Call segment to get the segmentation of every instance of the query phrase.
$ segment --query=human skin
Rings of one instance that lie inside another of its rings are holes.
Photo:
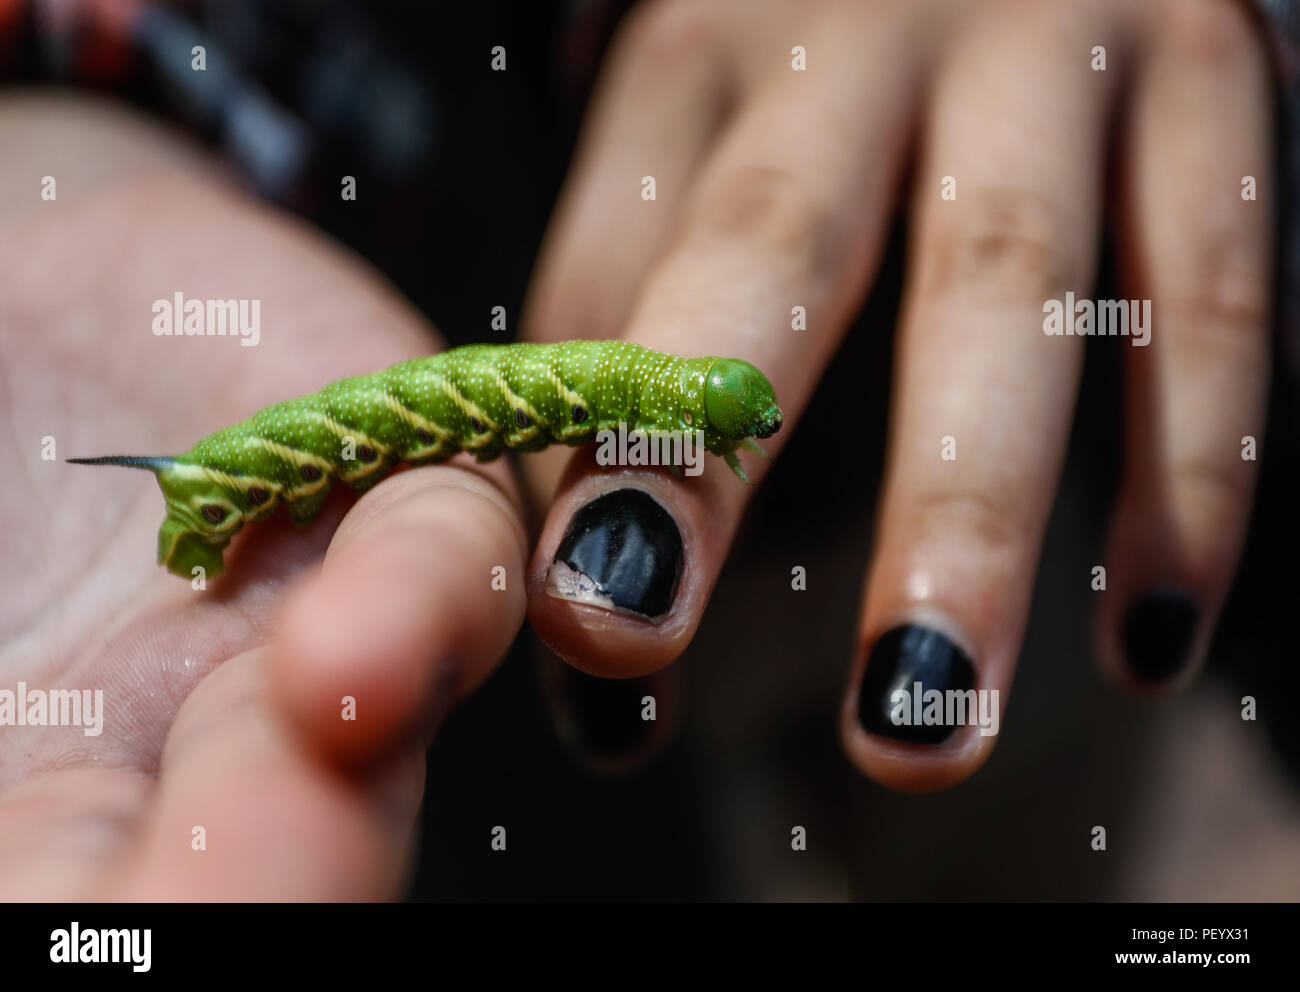
[[[1271,86],[1262,44],[1241,5],[1223,1],[1045,3],[1034,0],[782,4],[662,2],[638,8],[617,39],[533,281],[525,333],[541,341],[618,326],[624,338],[653,348],[742,354],[766,371],[793,425],[869,289],[895,212],[909,212],[908,261],[897,343],[887,464],[840,729],[847,754],[871,778],[902,791],[939,789],[968,777],[987,759],[997,738],[964,731],[935,746],[866,733],[856,708],[870,649],[893,627],[913,621],[944,634],[973,660],[976,687],[998,690],[1004,712],[1023,635],[1042,537],[1067,444],[1086,339],[1043,334],[1044,301],[1090,295],[1104,221],[1112,217],[1120,246],[1122,297],[1152,301],[1154,328],[1147,347],[1125,347],[1125,473],[1107,544],[1097,555],[1108,571],[1104,597],[1081,576],[1080,594],[1097,597],[1096,656],[1108,677],[1144,695],[1180,688],[1195,677],[1234,573],[1248,520],[1257,463],[1241,457],[1246,435],[1262,447],[1270,357],[1271,244],[1275,214]],[[654,671],[677,658],[693,636],[751,493],[717,472],[687,485],[664,474],[640,481],[676,519],[686,551],[681,590],[672,610],[652,623],[533,593],[528,619],[560,656],[589,673],[628,676]],[[1165,587],[1184,591],[1199,608],[1178,670],[1161,679],[1137,678],[1123,659],[1120,629],[1137,600]],[[537,492],[553,502],[532,559],[532,591],[540,587],[574,510],[620,484],[586,461],[541,455],[524,466]],[[807,308],[807,330],[790,331],[793,306]],[[640,180],[655,176],[657,200],[640,199]],[[956,460],[940,457],[944,437],[956,439]],[[806,50],[806,70],[792,69],[793,46]],[[1106,48],[1106,69],[1093,69],[1094,46]],[[1258,199],[1242,197],[1244,177],[1254,177]],[[956,199],[942,199],[945,176],[955,179]],[[779,451],[792,430],[767,443]]]
[[[106,707],[103,735],[88,738],[79,728],[5,727],[0,738],[0,899],[369,899],[394,897],[404,886],[424,781],[424,753],[438,717],[476,685],[505,652],[523,621],[522,585],[490,591],[493,566],[521,576],[528,544],[507,464],[476,466],[467,459],[398,474],[353,505],[340,492],[311,527],[297,531],[284,516],[259,524],[256,538],[232,548],[229,575],[200,592],[156,566],[141,539],[158,522],[159,494],[144,474],[84,469],[38,458],[43,436],[55,437],[59,458],[133,443],[164,449],[279,398],[441,347],[435,332],[376,274],[302,223],[247,199],[159,129],[114,106],[73,98],[10,96],[0,104],[0,141],[19,152],[5,165],[27,185],[55,175],[58,200],[13,199],[0,217],[0,347],[6,454],[22,466],[0,500],[0,520],[7,531],[0,662],[6,686],[102,688]],[[251,350],[232,339],[157,339],[141,321],[152,299],[181,288],[200,297],[258,297],[275,330]],[[346,696],[357,699],[357,720],[339,719]],[[206,831],[206,850],[190,849],[195,826]]]
[[[1202,605],[1194,655],[1168,689],[1193,677],[1233,572],[1248,516],[1255,464],[1240,460],[1240,437],[1261,434],[1265,410],[1272,190],[1268,81],[1261,47],[1245,17],[1227,0],[1172,3],[920,3],[671,3],[636,9],[616,44],[535,275],[525,322],[529,338],[621,337],[662,351],[743,355],[772,378],[789,426],[765,445],[779,451],[870,285],[884,237],[910,179],[911,241],[887,471],[841,730],[849,756],[870,776],[898,790],[939,789],[973,773],[994,742],[971,734],[934,747],[884,740],[861,729],[853,705],[871,643],[903,618],[943,629],[976,660],[982,686],[1009,693],[1042,536],[1068,431],[1085,342],[1042,335],[1042,301],[1088,288],[1106,206],[1123,232],[1125,296],[1154,300],[1153,344],[1128,356],[1128,470],[1105,558],[1110,585],[1098,623],[1101,664],[1128,683],[1115,638],[1121,610],[1153,580],[1195,588]],[[8,727],[0,741],[0,896],[8,898],[389,898],[401,892],[421,797],[424,750],[439,717],[487,676],[527,616],[553,650],[584,671],[627,677],[658,671],[683,652],[698,624],[751,491],[725,470],[680,480],[665,472],[598,472],[589,452],[548,451],[525,459],[532,499],[549,509],[531,558],[521,500],[505,464],[459,463],[397,474],[351,506],[342,493],[308,530],[269,520],[231,546],[231,573],[201,595],[149,561],[159,509],[155,486],[127,471],[69,486],[63,464],[37,460],[41,436],[55,435],[61,456],[176,447],[265,404],[438,347],[436,333],[370,270],[303,226],[232,191],[203,159],[129,114],[82,99],[15,95],[0,104],[5,199],[0,200],[0,366],[7,463],[24,466],[0,501],[8,548],[0,639],[5,684],[102,686],[112,702],[104,735]],[[574,512],[631,477],[669,512],[681,533],[686,563],[672,608],[652,623],[547,596],[544,576]],[[235,286],[278,320],[256,349],[127,333],[157,296],[228,297]],[[1102,188],[1111,124],[1118,118],[1119,190]],[[486,579],[495,565],[528,579],[496,592]],[[39,176],[58,176],[58,201],[39,201]],[[807,307],[807,331],[788,332],[791,306]],[[937,457],[945,434],[959,437],[957,462]],[[1089,70],[1090,49],[1107,47],[1107,71]],[[790,69],[794,44],[807,47],[808,71]],[[357,721],[339,719],[342,697],[359,700]],[[657,177],[658,199],[640,199],[643,175]],[[1257,177],[1258,201],[1241,200],[1244,175]],[[210,838],[201,856],[188,846],[195,825]],[[957,200],[940,200],[942,177],[957,178]]]

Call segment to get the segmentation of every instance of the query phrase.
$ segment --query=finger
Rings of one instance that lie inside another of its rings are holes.
[[[710,354],[745,358],[770,377],[787,420],[796,418],[866,289],[876,261],[906,136],[916,48],[871,25],[850,30],[841,22],[809,34],[824,60],[819,70],[792,71],[787,63],[736,120],[703,170],[671,252],[655,267],[624,336],[641,345],[679,355]],[[691,641],[750,491],[720,461],[710,458],[700,477],[684,479],[632,469],[598,473],[591,451],[577,453],[546,522],[530,570],[529,620],[548,645],[567,661],[592,674],[625,677],[649,673],[674,660]],[[793,308],[806,308],[807,330],[791,330]]]
[[[423,743],[411,741],[362,774],[346,775],[323,762],[306,747],[270,697],[270,649],[258,649],[233,658],[203,681],[184,702],[163,751],[155,803],[139,836],[137,850],[106,885],[110,900],[355,900],[392,898],[399,894],[412,852],[412,829],[419,808],[424,776]]]
[[[725,58],[727,35],[718,6],[671,0],[660,0],[636,6],[620,28],[586,121],[575,159],[547,231],[524,308],[524,337],[542,341],[615,337],[624,324],[648,269],[664,248],[681,215],[690,181],[731,103],[732,75]],[[537,505],[549,504],[564,468],[567,452],[553,449],[527,460],[522,472]],[[653,199],[647,199],[646,178],[654,181]]]
[[[689,182],[730,103],[733,84],[724,57],[729,48],[717,5],[675,2],[642,4],[631,11],[614,45],[583,130],[582,139],[546,236],[525,309],[525,336],[538,340],[613,336],[623,325],[638,287],[679,219]],[[632,768],[654,756],[669,736],[668,721],[642,721],[637,700],[642,687],[604,682],[575,671],[539,647],[549,710],[560,738],[579,762],[597,771],[612,772]],[[523,474],[537,506],[550,504],[569,454],[559,448],[528,459]],[[647,175],[655,181],[655,200],[643,200],[643,180]]]
[[[1057,5],[1019,5],[964,34],[937,83],[915,203],[916,238],[903,307],[886,473],[856,657],[842,714],[842,736],[851,759],[880,783],[904,790],[936,789],[970,775],[992,749],[1019,650],[1042,536],[1065,447],[1082,356],[1078,339],[1044,334],[1044,302],[1092,284],[1112,72],[1092,72],[1080,36],[1119,49],[1106,30]],[[941,700],[974,705],[976,710],[924,710],[936,689]],[[942,199],[945,175],[955,178],[956,199]]]
[[[638,5],[621,26],[583,129],[582,139],[550,225],[530,291],[527,310],[527,337],[537,340],[610,337],[622,326],[647,268],[663,248],[680,214],[686,187],[728,105],[731,82],[724,57],[726,36],[717,5],[659,1]],[[655,200],[643,199],[643,177],[655,180]]]
[[[627,773],[647,764],[665,748],[675,735],[680,715],[680,680],[674,667],[637,679],[606,679],[590,676],[565,663],[539,644],[539,664],[549,709],[557,735],[575,761],[590,771],[611,776]]]
[[[623,324],[648,267],[662,251],[679,218],[690,179],[731,102],[734,82],[723,57],[729,49],[718,5],[660,1],[635,7],[612,49],[575,160],[548,231],[525,310],[525,336],[538,340],[612,336]],[[540,661],[550,712],[558,734],[578,761],[595,770],[610,772],[631,768],[654,756],[669,736],[668,723],[641,721],[634,703],[643,686],[603,683],[562,664],[543,646]],[[523,472],[537,505],[550,504],[569,453],[554,449],[528,461]],[[655,181],[655,200],[643,200],[643,180],[647,175]]]
[[[1152,53],[1137,77],[1128,142],[1127,284],[1134,298],[1150,300],[1149,345],[1127,350],[1127,443],[1125,475],[1103,562],[1109,572],[1099,620],[1102,665],[1115,679],[1144,688],[1185,684],[1200,666],[1238,560],[1249,517],[1257,464],[1247,446],[1262,444],[1269,370],[1268,331],[1273,217],[1270,90],[1263,53],[1245,14],[1229,3],[1184,3],[1156,37]],[[1256,199],[1248,199],[1248,177],[1253,177]]]
[[[272,664],[274,700],[313,746],[343,761],[364,761],[407,739],[476,687],[505,653],[523,621],[526,539],[515,500],[477,471],[443,465],[397,474],[362,499],[339,527],[320,572],[291,592],[280,623]]]
[[[37,901],[92,901],[107,898],[103,887],[110,868],[132,853],[132,840],[153,794],[153,780],[136,770],[107,766],[106,762],[97,767],[64,766],[46,770],[0,792],[0,899],[6,902]]]

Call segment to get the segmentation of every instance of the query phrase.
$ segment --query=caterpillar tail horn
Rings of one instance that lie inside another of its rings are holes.
[[[169,503],[169,511],[163,522],[158,535],[158,562],[176,575],[191,579],[201,574],[206,578],[214,577],[224,570],[223,551],[225,540],[218,545],[200,539],[193,526],[175,513]],[[164,492],[168,497],[167,474],[178,465],[174,456],[141,456],[113,455],[87,458],[69,458],[68,463],[91,465],[108,465],[148,470],[155,473]]]
[[[72,458],[65,460],[69,463],[91,465],[112,465],[124,467],[138,468],[158,472],[164,471],[174,466],[176,460],[170,456],[136,456],[115,455],[86,458]]]

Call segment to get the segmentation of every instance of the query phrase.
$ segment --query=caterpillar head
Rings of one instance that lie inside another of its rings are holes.
[[[166,502],[166,515],[159,530],[158,561],[174,574],[192,579],[195,567],[202,567],[204,578],[213,578],[223,570],[223,549],[243,522],[245,514],[231,499],[230,491],[215,481],[199,468],[170,457],[107,456],[98,458],[68,460],[80,464],[109,464],[146,469],[154,472]]]
[[[195,567],[201,567],[206,578],[215,577],[224,569],[223,549],[242,522],[241,515],[218,487],[213,486],[211,492],[195,492],[193,486],[188,487],[188,495],[172,495],[178,487],[169,485],[164,476],[160,474],[159,483],[166,497],[167,509],[158,537],[158,561],[174,574],[192,579]]]
[[[705,411],[711,428],[728,441],[739,442],[751,437],[767,438],[778,431],[782,424],[782,413],[776,402],[773,387],[763,373],[751,364],[742,360],[725,358],[714,361],[707,372],[704,396]]]

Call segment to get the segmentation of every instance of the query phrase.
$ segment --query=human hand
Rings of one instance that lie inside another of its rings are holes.
[[[877,781],[902,790],[940,789],[974,773],[996,741],[972,728],[897,726],[890,716],[896,689],[987,690],[1005,707],[1021,643],[1040,545],[1068,437],[1085,342],[1043,333],[1047,301],[1089,297],[1107,208],[1119,234],[1125,295],[1152,303],[1145,346],[1126,347],[1126,475],[1104,553],[1107,583],[1097,619],[1098,658],[1107,674],[1139,692],[1178,688],[1196,675],[1233,574],[1249,516],[1257,463],[1242,456],[1248,437],[1261,444],[1266,405],[1274,185],[1270,85],[1263,48],[1242,8],[1229,0],[1042,2],[692,3],[667,0],[637,7],[614,47],[532,287],[526,333],[535,340],[619,336],[664,352],[742,356],[767,372],[788,424],[767,446],[781,448],[867,292],[900,198],[909,202],[910,243],[886,475],[841,729],[850,758]],[[537,455],[526,467],[535,493],[553,502],[530,566],[529,619],[549,646],[578,669],[623,678],[656,671],[677,658],[693,637],[751,492],[716,464],[695,480],[642,470],[603,471],[585,451]],[[601,584],[618,612],[547,594],[555,557]],[[655,199],[642,199],[643,177],[654,177]],[[806,313],[806,330],[794,330],[795,307]]]
[[[82,726],[6,726],[0,729],[0,899],[364,899],[395,897],[404,885],[424,783],[424,752],[436,720],[484,678],[515,637],[525,612],[521,582],[491,590],[492,567],[522,576],[526,540],[516,491],[504,463],[479,467],[465,460],[398,474],[354,503],[340,490],[312,526],[297,531],[282,513],[238,536],[228,554],[228,572],[201,590],[157,567],[152,554],[163,508],[155,485],[142,474],[67,465],[63,457],[121,451],[172,452],[266,404],[436,348],[430,328],[374,274],[306,228],[227,189],[161,133],[118,109],[77,99],[12,97],[0,109],[0,137],[17,176],[57,176],[59,199],[45,204],[25,177],[29,199],[0,213],[0,368],[3,372],[4,458],[16,469],[0,503],[7,552],[0,617],[0,664],[6,689],[102,691],[102,733],[87,735]],[[260,298],[263,329],[258,347],[242,348],[238,338],[153,336],[150,302],[179,290],[192,298]],[[54,438],[58,460],[40,460],[45,436]],[[355,719],[344,719],[345,696],[355,701]]]

